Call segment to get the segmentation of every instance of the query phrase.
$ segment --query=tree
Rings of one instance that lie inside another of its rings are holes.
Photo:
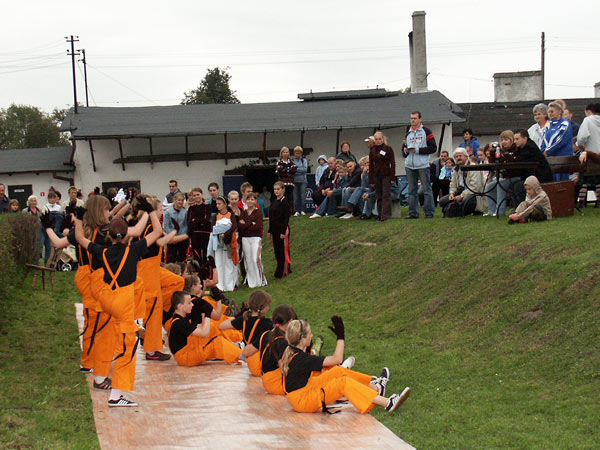
[[[228,67],[223,69],[216,67],[212,69],[208,69],[206,75],[197,88],[184,93],[184,97],[181,103],[182,105],[199,104],[215,104],[213,103],[225,104],[240,103],[239,99],[236,97],[235,92],[230,89],[229,83],[231,76],[227,71]]]
[[[42,147],[63,146],[70,145],[69,141],[62,135],[59,129],[60,123],[64,117],[64,111],[55,109],[52,114],[48,114],[33,106],[19,105],[12,104],[9,108],[0,110],[0,149],[38,148]]]

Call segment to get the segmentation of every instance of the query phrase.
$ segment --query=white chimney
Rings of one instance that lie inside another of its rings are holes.
[[[600,98],[600,82],[596,82],[594,86],[594,97],[596,98]]]
[[[409,35],[409,49],[411,77],[411,93],[428,92],[427,81],[428,74],[427,69],[426,42],[425,15],[425,11],[416,11],[412,13],[413,25],[413,30]]]

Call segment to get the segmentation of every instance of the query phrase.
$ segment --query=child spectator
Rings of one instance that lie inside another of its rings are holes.
[[[529,176],[524,183],[527,194],[525,201],[519,204],[514,213],[509,216],[509,224],[548,220],[552,220],[552,211],[549,197],[542,188],[538,180],[535,176]]]
[[[256,206],[256,201],[257,195],[252,193],[246,198],[247,209],[241,212],[238,224],[238,228],[242,243],[246,273],[246,278],[245,280],[250,288],[261,286],[265,286],[267,283],[264,274],[261,256],[263,228],[263,217],[261,212]]]

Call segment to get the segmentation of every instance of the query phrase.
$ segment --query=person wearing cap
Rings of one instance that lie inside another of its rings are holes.
[[[474,194],[474,192],[484,192],[484,183],[483,176],[481,171],[463,171],[462,168],[473,163],[469,159],[468,154],[464,148],[457,148],[454,152],[453,157],[456,163],[450,185],[449,194],[442,197],[439,202],[445,217],[449,217],[473,214],[477,211],[483,213],[486,209],[486,197]]]

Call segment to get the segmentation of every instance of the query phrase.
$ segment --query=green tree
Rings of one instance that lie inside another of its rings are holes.
[[[68,139],[59,131],[60,123],[64,117],[64,111],[55,109],[52,114],[48,114],[33,106],[21,105],[12,104],[9,108],[0,110],[0,149],[35,148],[70,145]]]
[[[231,76],[227,71],[228,67],[223,69],[216,67],[212,69],[208,69],[206,75],[197,88],[184,93],[184,97],[181,103],[182,105],[199,104],[215,104],[213,103],[225,104],[240,103],[239,99],[236,97],[235,92],[230,89],[229,83]]]

